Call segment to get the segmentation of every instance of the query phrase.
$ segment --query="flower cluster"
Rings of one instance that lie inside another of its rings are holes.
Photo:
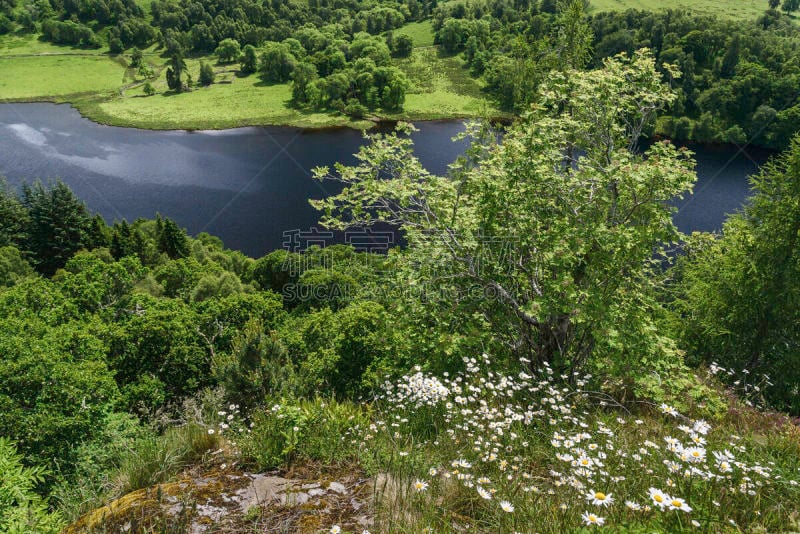
[[[386,408],[383,420],[376,420],[368,429],[370,439],[382,433],[398,448],[398,459],[421,458],[437,459],[415,473],[409,482],[421,498],[456,485],[481,508],[499,518],[533,513],[542,497],[559,503],[558,510],[566,528],[642,522],[662,524],[665,529],[676,528],[685,514],[692,526],[734,521],[725,514],[737,509],[733,499],[752,497],[781,477],[768,465],[745,462],[747,450],[739,437],[717,433],[705,420],[690,420],[668,403],[658,407],[663,416],[650,416],[657,424],[649,425],[622,410],[614,413],[612,400],[587,389],[592,376],[560,375],[546,365],[534,370],[525,359],[518,374],[495,372],[488,354],[464,360],[464,372],[438,378],[426,375],[419,369],[396,384],[388,384],[379,399]],[[424,416],[439,430],[428,442],[413,434]],[[435,456],[439,452],[451,454],[450,458]]]

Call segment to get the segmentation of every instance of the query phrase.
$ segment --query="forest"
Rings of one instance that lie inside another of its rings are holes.
[[[537,84],[536,104],[500,134],[488,121],[469,124],[470,147],[443,177],[429,173],[417,160],[404,122],[392,133],[370,133],[354,165],[315,169],[315,178],[342,183],[341,193],[313,203],[325,228],[341,229],[388,225],[401,234],[404,246],[382,253],[361,252],[345,245],[274,251],[256,260],[229,248],[208,233],[191,237],[169,217],[107,224],[58,180],[0,189],[0,532],[108,532],[190,532],[208,524],[209,489],[174,497],[172,482],[200,469],[200,478],[266,472],[332,484],[339,477],[374,481],[367,513],[350,505],[259,504],[212,521],[216,532],[266,532],[279,527],[292,532],[453,532],[563,532],[603,526],[641,531],[775,531],[797,523],[800,435],[797,427],[800,342],[800,136],[752,178],[752,198],[717,234],[681,235],[673,224],[670,199],[691,193],[696,178],[692,153],[666,140],[637,146],[678,105],[688,106],[678,69],[646,48],[612,57],[586,70],[588,39],[571,48],[567,62]],[[590,25],[624,23],[585,18],[575,35],[586,35]]]
[[[453,2],[406,0],[311,2],[234,0],[156,0],[146,6],[130,0],[4,0],[0,5],[0,35],[39,35],[41,40],[86,50],[101,49],[126,62],[143,97],[161,92],[160,78],[166,79],[165,95],[222,84],[220,76],[235,67],[235,77],[257,77],[253,97],[265,92],[263,86],[292,85],[289,103],[265,101],[265,105],[288,105],[299,111],[334,113],[356,120],[374,116],[402,116],[408,92],[418,93],[426,78],[417,79],[410,58],[424,56],[424,61],[456,60],[471,85],[451,80],[446,102],[455,110],[460,109],[456,101],[478,89],[497,111],[483,110],[483,114],[512,116],[528,109],[542,82],[562,68],[598,68],[606,58],[644,48],[652,49],[659,71],[667,75],[666,65],[675,65],[682,75],[671,81],[679,97],[653,127],[656,134],[673,139],[703,142],[748,143],[775,149],[785,149],[798,124],[798,49],[800,38],[794,19],[795,2],[765,2],[760,17],[733,20],[681,10],[599,12],[586,2],[565,2],[562,10],[554,0],[472,0]],[[581,56],[565,57],[566,52],[582,41]],[[437,106],[418,103],[430,115]],[[430,34],[414,26],[419,24],[430,24]],[[200,61],[198,67],[186,66],[189,58]],[[90,106],[88,114],[106,116]],[[136,106],[156,105],[153,100]]]

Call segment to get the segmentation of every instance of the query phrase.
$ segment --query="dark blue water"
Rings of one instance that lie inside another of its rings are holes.
[[[317,224],[318,214],[307,201],[334,192],[334,185],[311,179],[310,168],[339,161],[350,165],[363,139],[359,132],[348,129],[309,131],[285,127],[251,128],[207,132],[151,131],[98,125],[82,117],[68,105],[33,103],[25,104],[0,104],[0,175],[5,175],[13,186],[36,179],[61,178],[87,203],[90,209],[103,215],[107,221],[154,217],[157,212],[174,219],[193,235],[204,231],[221,237],[227,246],[257,257],[282,245],[292,230],[307,230]],[[766,160],[768,152],[748,150],[740,153],[734,146],[691,146],[697,155],[699,180],[693,197],[680,202],[676,222],[682,231],[719,229],[726,214],[738,209],[748,194],[747,176]],[[418,122],[419,131],[413,135],[416,154],[429,171],[440,174],[466,148],[463,143],[452,143],[451,138],[464,129],[460,121]]]

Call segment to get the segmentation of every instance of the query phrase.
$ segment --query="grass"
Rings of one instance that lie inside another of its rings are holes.
[[[397,34],[405,34],[411,37],[415,47],[426,47],[433,46],[434,42],[434,35],[432,23],[433,22],[429,19],[422,21],[409,23],[394,31]]]
[[[654,11],[666,9],[684,9],[707,15],[715,15],[723,18],[734,19],[753,19],[764,13],[767,7],[767,0],[673,0],[666,2],[659,0],[591,0],[590,11],[594,13],[605,11],[620,11],[630,9],[636,9]]]
[[[501,114],[482,93],[480,83],[469,76],[462,59],[456,56],[442,56],[437,48],[416,49],[410,58],[397,61],[397,65],[406,73],[413,85],[407,93],[403,113],[397,114],[397,118],[414,118],[423,117],[432,119],[437,118],[481,116],[497,117]]]
[[[74,96],[84,94],[96,95],[111,92],[122,84],[125,70],[121,64],[106,56],[97,55],[75,56],[44,55],[32,57],[0,57],[0,68],[4,74],[0,78],[0,101],[7,100],[52,100],[61,101]]]

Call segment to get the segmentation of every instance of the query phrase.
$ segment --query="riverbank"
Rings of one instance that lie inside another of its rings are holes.
[[[407,120],[411,121],[507,117],[483,94],[481,84],[469,76],[460,57],[442,55],[436,46],[417,47],[410,58],[393,60],[405,72],[411,82],[402,113],[378,113],[363,119],[357,119],[338,113],[299,110],[291,106],[291,84],[266,84],[257,75],[241,76],[236,65],[218,65],[213,57],[188,58],[187,67],[193,79],[199,78],[200,61],[212,62],[216,76],[215,83],[208,87],[193,87],[191,91],[177,94],[167,89],[163,59],[155,49],[145,50],[144,61],[155,73],[147,79],[130,67],[128,54],[112,55],[103,49],[89,50],[54,45],[40,41],[34,35],[11,35],[0,38],[0,67],[4,74],[0,81],[0,102],[40,102],[69,103],[85,117],[99,124],[157,130],[195,130],[226,129],[251,126],[286,126],[314,129],[335,127],[366,128],[381,120]],[[156,93],[152,96],[144,95],[144,84],[149,81]]]

